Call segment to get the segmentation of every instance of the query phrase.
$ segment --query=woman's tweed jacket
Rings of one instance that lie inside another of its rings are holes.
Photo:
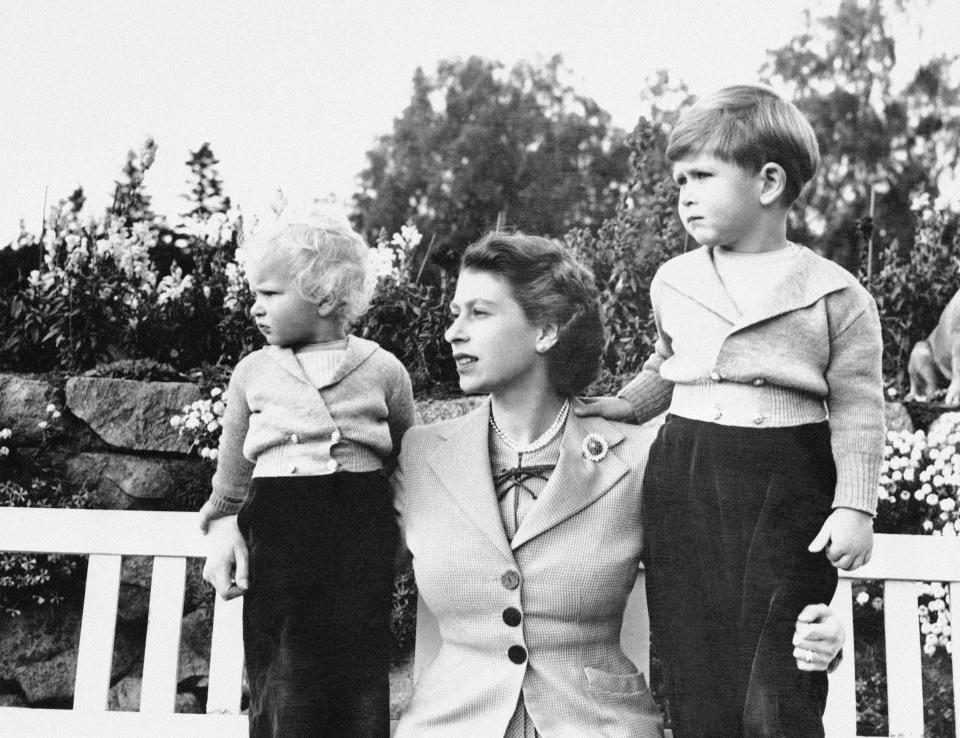
[[[497,738],[503,736],[522,689],[527,710],[544,738],[662,737],[662,719],[642,676],[620,649],[620,634],[625,604],[635,582],[642,543],[639,523],[641,478],[649,444],[640,428],[570,414],[565,425],[560,460],[536,505],[523,520],[512,542],[507,542],[492,482],[488,445],[489,401],[463,418],[413,428],[405,435],[395,482],[397,501],[421,596],[438,619],[442,645],[436,658],[422,673],[409,706],[400,720],[395,738]],[[588,433],[602,437],[610,447],[605,457],[596,462],[586,459],[580,447]],[[509,607],[522,614],[519,624],[512,623]]]

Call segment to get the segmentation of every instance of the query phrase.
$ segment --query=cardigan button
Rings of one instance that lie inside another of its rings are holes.
[[[294,475],[297,471],[297,466],[295,465],[290,465],[289,470],[289,474]]]
[[[300,440],[298,435],[294,433],[295,434],[291,434],[289,439],[292,444],[298,444]]]
[[[763,386],[766,382],[766,380],[762,377],[758,377],[753,380],[753,385],[756,386]]]
[[[721,419],[723,414],[721,410],[717,407],[712,418],[715,420],[719,420]]]
[[[762,425],[765,420],[765,416],[761,415],[758,415],[753,418],[753,423],[756,425]]]
[[[508,607],[502,612],[502,617],[505,624],[511,627],[515,627],[519,625],[522,619],[520,611],[516,608],[512,607]]]
[[[719,371],[715,370],[710,373],[710,377],[713,381],[718,382],[722,381],[722,377]]]
[[[508,657],[513,663],[519,665],[524,663],[527,659],[527,653],[525,648],[515,644],[508,649]]]
[[[330,438],[332,443],[336,444],[340,441],[342,437],[341,432],[336,428],[331,434]]]
[[[509,590],[514,590],[520,585],[520,577],[518,572],[514,570],[506,570],[501,577],[501,583],[503,587]]]
[[[337,470],[339,465],[337,461],[331,458],[327,463],[327,467],[328,471],[332,473]]]

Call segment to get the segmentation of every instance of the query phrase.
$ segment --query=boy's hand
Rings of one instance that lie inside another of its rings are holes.
[[[228,514],[221,511],[214,507],[208,498],[199,511],[199,526],[202,532],[206,534],[212,521],[228,516]]]
[[[612,421],[630,422],[636,420],[633,408],[627,400],[619,397],[598,397],[596,398],[581,398],[585,406],[575,408],[574,412],[578,417],[599,416]]]
[[[212,584],[221,598],[227,600],[243,595],[249,585],[248,576],[248,550],[237,524],[237,515],[230,515],[210,521],[208,525],[209,545],[208,553],[203,570],[203,579]]]
[[[871,557],[873,542],[872,518],[868,513],[848,508],[836,508],[827,519],[821,529],[807,549],[811,552],[824,551],[827,557],[835,567],[845,570],[853,570],[867,563]]]

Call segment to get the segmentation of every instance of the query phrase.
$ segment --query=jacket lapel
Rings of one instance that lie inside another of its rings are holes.
[[[563,434],[559,461],[544,490],[533,507],[520,525],[510,545],[515,549],[566,520],[607,493],[615,483],[627,473],[628,467],[623,461],[609,451],[602,460],[594,462],[584,456],[581,447],[587,435],[592,433],[604,439],[611,450],[623,440],[623,433],[614,425],[601,418],[589,417],[581,418],[570,412]],[[576,406],[580,401],[572,399],[572,405]]]
[[[446,490],[480,530],[508,559],[514,559],[503,525],[490,471],[488,432],[490,408],[489,398],[485,403],[462,418],[460,422],[451,426],[449,434],[428,458],[427,463],[440,480]]]

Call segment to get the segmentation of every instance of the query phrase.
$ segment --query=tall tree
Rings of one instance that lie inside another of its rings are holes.
[[[803,220],[812,227],[826,253],[852,269],[860,260],[857,223],[869,213],[872,198],[875,208],[874,233],[888,242],[896,238],[905,248],[912,244],[911,194],[919,190],[935,191],[940,167],[956,163],[960,107],[957,87],[949,81],[956,58],[934,58],[913,72],[905,89],[895,88],[896,44],[890,21],[893,14],[907,12],[911,0],[842,0],[835,15],[807,21],[807,28],[786,45],[770,52],[760,75],[773,84],[786,88],[813,125],[824,157]]]
[[[209,143],[205,141],[197,151],[191,151],[186,164],[191,170],[192,179],[187,182],[192,184],[190,193],[182,196],[191,204],[190,209],[181,215],[185,217],[194,217],[200,220],[206,220],[215,213],[226,213],[230,207],[230,197],[223,195],[223,183],[216,168],[219,161],[214,155]]]
[[[479,58],[441,62],[433,78],[416,69],[411,102],[394,122],[393,133],[383,136],[367,154],[368,166],[360,175],[361,187],[354,199],[356,224],[372,238],[382,229],[392,233],[411,218],[425,235],[424,244],[435,241],[439,262],[450,267],[463,247],[500,221],[530,232],[559,237],[573,226],[595,226],[614,212],[628,175],[628,153],[622,145],[623,133],[611,126],[609,115],[594,100],[577,94],[563,79],[565,72],[561,57],[555,56],[542,66],[521,63],[509,69],[499,63]]]

